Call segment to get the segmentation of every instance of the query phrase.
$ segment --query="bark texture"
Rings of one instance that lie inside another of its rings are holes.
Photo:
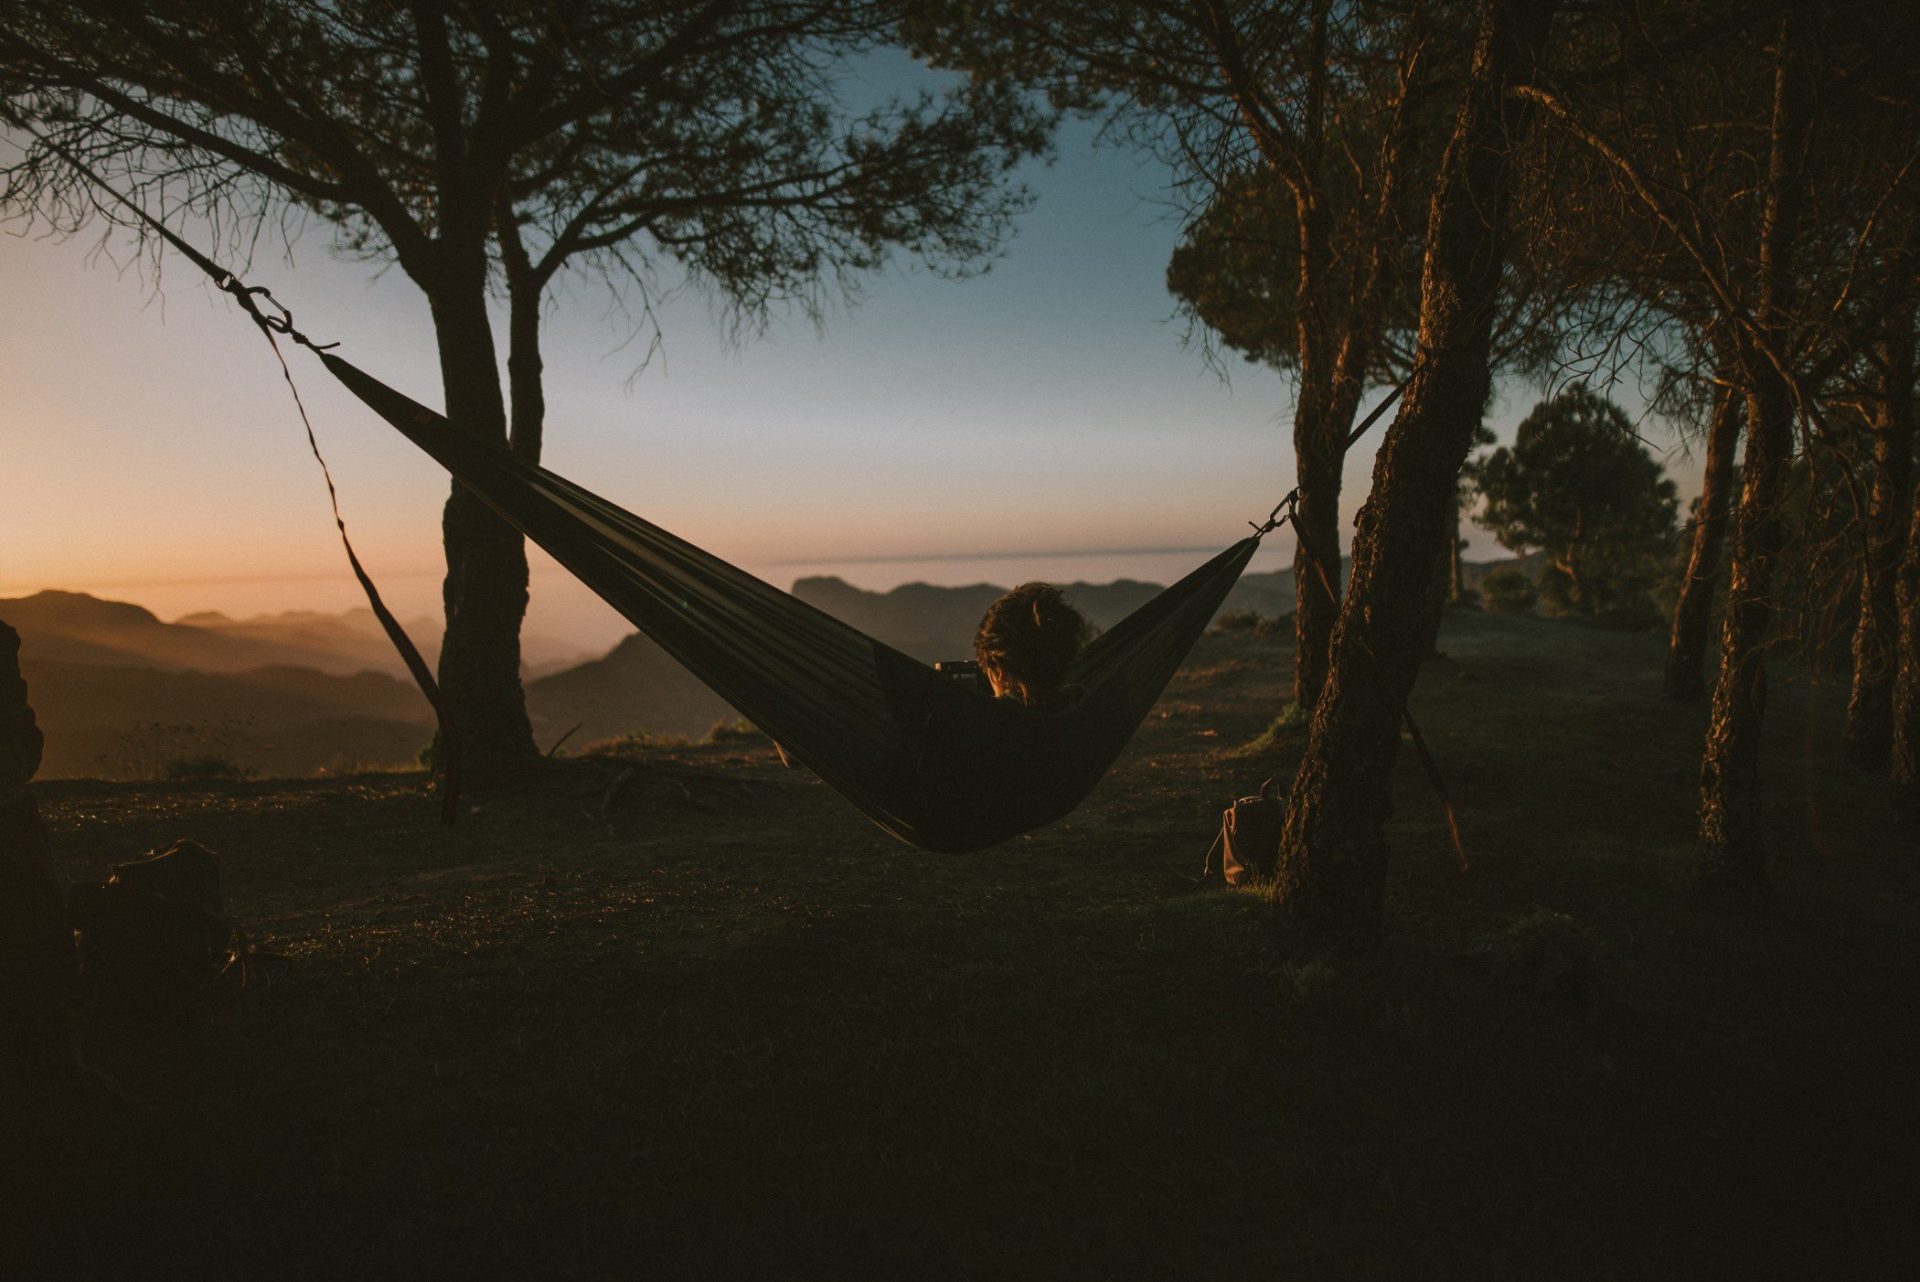
[[[1665,691],[1668,698],[1686,703],[1698,699],[1705,691],[1705,662],[1710,640],[1713,595],[1719,576],[1734,482],[1734,459],[1743,417],[1744,399],[1729,386],[1717,402],[1708,433],[1702,491],[1694,522],[1688,562],[1673,617],[1665,673]]]
[[[1747,342],[1742,356],[1748,385],[1746,445],[1717,678],[1702,768],[1701,834],[1704,846],[1701,880],[1706,887],[1753,891],[1766,888],[1764,795],[1759,770],[1762,727],[1768,691],[1765,647],[1772,618],[1772,591],[1782,534],[1782,499],[1793,446],[1794,403],[1786,378],[1756,342]],[[1783,22],[1777,57],[1766,202],[1759,244],[1759,305],[1754,309],[1760,334],[1779,360],[1791,351],[1789,318],[1794,297],[1792,251],[1801,213],[1800,160],[1810,101],[1794,48],[1796,34],[1791,16]]]
[[[512,207],[502,195],[495,228],[508,287],[509,309],[509,438],[513,453],[522,461],[537,466],[543,451],[545,403],[543,379],[544,365],[540,341],[541,306],[552,268],[537,269],[531,260],[514,219]]]
[[[520,629],[528,599],[528,565],[522,537],[456,482],[443,511],[442,529],[448,568],[443,587],[446,628],[438,675],[465,774],[477,784],[495,781],[537,756],[520,678]],[[484,249],[476,244],[429,292],[439,349],[447,416],[454,425],[506,448],[508,431],[494,342],[486,306]]]
[[[1295,588],[1295,634],[1294,701],[1302,708],[1311,709],[1324,686],[1341,585],[1339,506],[1344,455],[1344,429],[1319,395],[1311,396],[1304,375],[1293,428],[1299,497],[1296,513],[1299,523],[1293,564]],[[1317,564],[1314,549],[1323,551]]]
[[[1911,314],[1905,314],[1881,345],[1882,385],[1873,431],[1871,488],[1865,534],[1859,615],[1852,641],[1852,675],[1846,736],[1850,759],[1863,768],[1874,769],[1886,764],[1893,737],[1893,703],[1899,624],[1897,579],[1905,546],[1912,493],[1914,340]]]
[[[1384,826],[1391,809],[1391,777],[1404,707],[1426,646],[1429,594],[1457,481],[1489,393],[1491,333],[1498,288],[1507,251],[1512,142],[1523,124],[1524,110],[1506,90],[1529,75],[1544,45],[1555,5],[1524,0],[1494,0],[1485,7],[1471,68],[1429,212],[1416,367],[1404,403],[1376,459],[1371,494],[1356,523],[1353,575],[1332,639],[1333,659],[1310,725],[1308,745],[1292,788],[1273,895],[1284,915],[1322,933],[1360,941],[1378,936],[1388,854]]]
[[[1341,588],[1339,505],[1348,439],[1397,281],[1396,207],[1404,173],[1415,151],[1412,68],[1424,36],[1413,35],[1403,52],[1401,84],[1374,169],[1370,241],[1362,259],[1348,271],[1335,271],[1331,213],[1324,195],[1329,157],[1323,133],[1329,69],[1326,49],[1332,6],[1322,0],[1315,5],[1309,29],[1308,59],[1319,71],[1308,79],[1305,135],[1288,146],[1269,131],[1255,131],[1269,164],[1293,177],[1297,243],[1295,334],[1298,386],[1294,423],[1298,529],[1294,565],[1296,596],[1294,702],[1309,710],[1317,700],[1326,678]],[[1242,83],[1242,97],[1258,98]]]

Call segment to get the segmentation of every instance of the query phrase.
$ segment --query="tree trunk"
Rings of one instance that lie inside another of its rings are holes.
[[[538,465],[543,449],[545,404],[543,381],[544,367],[540,344],[541,307],[549,274],[535,269],[521,239],[510,206],[503,195],[495,229],[509,290],[509,341],[508,360],[510,415],[509,440],[514,455],[525,463]]]
[[[1304,381],[1295,419],[1295,454],[1299,493],[1294,570],[1295,592],[1295,631],[1294,700],[1302,709],[1312,709],[1324,684],[1333,629],[1338,614],[1342,577],[1340,554],[1339,505],[1344,455],[1342,430],[1328,431],[1330,417],[1317,395],[1310,404]]]
[[[1334,633],[1332,662],[1313,716],[1306,751],[1292,786],[1273,895],[1284,915],[1322,933],[1358,941],[1378,936],[1388,854],[1383,826],[1391,808],[1391,777],[1404,707],[1424,648],[1427,592],[1447,511],[1489,395],[1491,327],[1507,246],[1512,145],[1526,114],[1506,90],[1528,75],[1546,39],[1554,5],[1543,0],[1491,0],[1484,11],[1471,71],[1429,212],[1416,366],[1405,401],[1377,456],[1371,493],[1356,525],[1352,580]]]
[[[29,783],[39,766],[43,744],[17,664],[19,637],[0,622],[0,1078],[7,1087],[28,1083],[41,1084],[76,1072],[69,1007],[75,967],[73,940],[66,918],[64,894],[49,865],[46,836]]]
[[[1665,692],[1669,699],[1688,703],[1700,697],[1705,687],[1704,668],[1710,633],[1712,603],[1726,532],[1733,482],[1733,460],[1740,433],[1742,398],[1730,387],[1719,397],[1709,429],[1702,490],[1696,513],[1688,562],[1673,616],[1665,674]]]
[[[1910,829],[1920,828],[1920,493],[1910,497],[1911,512],[1905,552],[1899,572],[1896,595],[1898,616],[1897,669],[1893,693],[1891,775],[1893,805]]]
[[[1569,603],[1578,615],[1590,617],[1594,612],[1586,579],[1583,571],[1580,545],[1576,543],[1569,546],[1567,554],[1556,567],[1567,577]]]
[[[1366,268],[1335,280],[1324,170],[1325,48],[1332,5],[1321,0],[1314,7],[1306,58],[1315,71],[1306,98],[1307,124],[1303,150],[1293,157],[1304,174],[1295,187],[1298,262],[1295,307],[1295,353],[1299,376],[1294,432],[1296,479],[1300,494],[1294,573],[1296,589],[1294,703],[1310,710],[1324,685],[1341,586],[1339,504],[1348,438],[1396,280],[1395,207],[1400,184],[1417,139],[1410,102],[1425,37],[1412,35],[1402,52],[1400,97],[1378,159],[1376,201]],[[1280,156],[1268,155],[1269,164],[1281,164]]]
[[[1339,421],[1333,401],[1336,367],[1323,292],[1329,287],[1329,231],[1325,209],[1310,190],[1295,196],[1299,262],[1296,283],[1296,355],[1299,377],[1293,429],[1298,500],[1295,558],[1295,653],[1294,702],[1304,710],[1313,707],[1324,682],[1341,583],[1339,503],[1348,419]]]
[[[1881,346],[1883,381],[1877,420],[1873,432],[1871,499],[1866,523],[1859,616],[1852,643],[1853,668],[1846,737],[1850,759],[1869,770],[1885,764],[1892,740],[1894,679],[1897,662],[1896,643],[1899,625],[1896,586],[1907,534],[1908,510],[1912,498],[1914,341],[1911,313],[1902,314]]]
[[[1466,542],[1461,535],[1461,521],[1460,506],[1457,501],[1449,517],[1448,529],[1449,539],[1447,572],[1448,576],[1447,599],[1449,603],[1460,604],[1466,600],[1463,556]]]
[[[1764,845],[1765,816],[1759,762],[1767,688],[1765,645],[1772,616],[1772,583],[1781,540],[1781,508],[1793,441],[1793,400],[1785,377],[1751,341],[1742,354],[1748,380],[1746,445],[1718,672],[1702,768],[1701,836],[1705,845],[1701,874],[1703,888],[1762,892],[1766,885]],[[1795,34],[1791,16],[1783,20],[1777,57],[1767,193],[1759,250],[1759,329],[1775,355],[1784,360],[1791,351],[1789,318],[1793,281],[1791,257],[1802,201],[1797,163],[1809,100],[1793,48]]]
[[[523,538],[456,481],[443,511],[443,537],[448,568],[443,587],[446,629],[439,666],[439,680],[465,773],[475,783],[495,782],[537,756],[520,679],[520,630],[528,599],[528,570]],[[485,292],[486,262],[483,245],[477,244],[442,271],[429,295],[438,343],[447,416],[456,427],[506,447],[507,422]]]
[[[1338,616],[1342,578],[1339,509],[1347,441],[1363,390],[1358,380],[1345,377],[1337,372],[1310,393],[1304,375],[1295,420],[1296,469],[1301,493],[1297,511],[1300,528],[1294,563],[1296,595],[1295,631],[1296,643],[1294,699],[1301,708],[1310,710],[1320,694],[1329,662],[1332,634]],[[1327,577],[1324,585],[1314,567],[1313,553],[1318,551]]]

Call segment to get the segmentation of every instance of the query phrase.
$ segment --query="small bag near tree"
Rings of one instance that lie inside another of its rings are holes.
[[[1284,798],[1272,795],[1273,779],[1262,784],[1258,795],[1241,797],[1223,811],[1221,828],[1207,854],[1201,880],[1235,886],[1259,879],[1269,879],[1274,875],[1285,812]]]

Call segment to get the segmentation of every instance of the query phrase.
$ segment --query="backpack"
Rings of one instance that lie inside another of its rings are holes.
[[[1259,794],[1240,798],[1222,812],[1222,828],[1207,853],[1200,880],[1236,886],[1273,877],[1276,869],[1279,845],[1286,812],[1285,798],[1271,794],[1273,779],[1262,783]]]
[[[74,888],[68,910],[78,936],[81,984],[102,1016],[156,1024],[196,1022],[204,1012],[215,982],[234,957],[239,934],[224,912],[217,855],[197,843],[181,840],[161,852],[113,866],[105,884]]]

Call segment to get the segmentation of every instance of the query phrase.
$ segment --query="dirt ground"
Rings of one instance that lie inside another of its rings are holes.
[[[1920,979],[1919,851],[1897,841],[1878,781],[1850,772],[1839,749],[1839,683],[1777,681],[1766,770],[1775,792],[1774,905],[1737,911],[1690,904],[1694,784],[1705,713],[1659,700],[1660,640],[1541,620],[1453,616],[1413,705],[1456,798],[1473,868],[1457,869],[1437,805],[1410,751],[1400,761],[1386,945],[1367,956],[1311,957],[1274,925],[1262,896],[1192,884],[1224,803],[1291,769],[1297,728],[1248,753],[1279,707],[1290,655],[1245,633],[1206,637],[1113,775],[1069,821],[975,856],[929,857],[892,842],[816,781],[756,743],[644,746],[622,759],[573,759],[441,830],[417,775],[196,787],[71,781],[40,789],[66,877],[98,881],[112,862],[187,836],[221,852],[230,911],[279,964],[197,1030],[93,1029],[87,1055],[125,1096],[10,1102],[6,1249],[53,1277],[1597,1277],[1892,1275],[1915,1258],[1913,1029]],[[1567,950],[1551,974],[1506,964],[1515,921],[1550,922]]]

